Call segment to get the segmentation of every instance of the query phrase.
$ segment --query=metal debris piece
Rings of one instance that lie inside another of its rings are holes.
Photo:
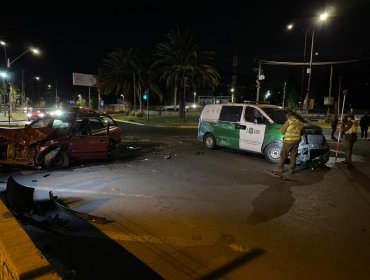
[[[28,212],[34,209],[34,204],[33,200],[34,188],[27,187],[20,184],[16,182],[12,176],[8,178],[6,189],[6,199],[12,209],[17,212],[20,213]]]
[[[85,213],[78,212],[69,208],[68,206],[61,203],[57,201],[57,196],[53,196],[53,195],[52,191],[49,191],[49,196],[50,200],[54,202],[56,206],[67,213],[75,216],[88,221],[91,222],[101,224],[105,224],[109,222],[110,221],[105,218],[92,215]]]

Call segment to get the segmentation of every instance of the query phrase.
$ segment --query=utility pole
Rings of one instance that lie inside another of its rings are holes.
[[[313,52],[314,42],[314,28],[312,28],[311,46],[310,57],[309,66],[309,70],[308,75],[309,73],[308,80],[307,91],[304,103],[306,103],[306,116],[308,115],[308,111],[310,104],[310,99],[309,101],[310,95],[310,86],[311,82],[312,68]]]

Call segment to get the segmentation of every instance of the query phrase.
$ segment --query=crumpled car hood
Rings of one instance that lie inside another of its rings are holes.
[[[28,146],[34,144],[47,138],[52,132],[52,130],[48,129],[44,129],[24,128],[0,128],[0,138],[4,139],[7,141],[11,142],[15,142],[21,145]]]

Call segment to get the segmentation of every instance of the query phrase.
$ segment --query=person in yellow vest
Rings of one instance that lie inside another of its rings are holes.
[[[344,136],[344,146],[343,146],[345,153],[345,160],[342,162],[348,164],[352,164],[352,154],[353,146],[355,142],[357,139],[357,129],[359,125],[353,114],[349,114],[346,122],[343,123],[341,127],[341,131]]]
[[[280,156],[277,168],[274,169],[274,171],[281,173],[284,171],[284,164],[290,154],[289,173],[293,174],[295,172],[296,164],[296,160],[298,153],[298,147],[300,142],[303,129],[303,121],[298,115],[293,112],[289,112],[286,114],[287,120],[284,124],[279,130],[284,134],[284,138],[283,145],[280,152]]]

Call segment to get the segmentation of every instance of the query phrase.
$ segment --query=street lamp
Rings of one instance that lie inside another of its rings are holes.
[[[303,57],[302,78],[301,95],[301,99],[303,99],[304,76],[304,71],[306,62],[306,58],[307,40],[308,31],[311,30],[311,46],[310,55],[309,68],[307,69],[307,73],[309,74],[308,78],[308,82],[306,95],[304,100],[301,100],[304,102],[301,104],[307,108],[309,99],[312,68],[313,48],[314,44],[314,40],[315,30],[313,24],[305,29],[298,27],[304,34],[304,46]],[[329,14],[327,12],[323,12],[318,18],[318,22],[323,22],[328,18]],[[292,30],[296,26],[294,24],[290,24],[286,26],[288,30]]]
[[[271,95],[271,94],[270,90],[268,90],[265,95],[264,101],[265,100],[266,101]]]
[[[6,48],[6,44],[4,41],[0,41],[0,44],[3,45],[4,49],[5,56],[7,68],[10,69],[11,65],[16,61],[23,56],[28,53],[32,53],[36,55],[38,55],[40,54],[40,50],[36,48],[32,47],[30,47],[23,52],[19,55],[13,60],[11,61],[9,57],[7,57]],[[12,118],[12,103],[11,92],[9,92],[9,112],[8,110],[9,124],[10,122],[10,118]],[[23,104],[24,96],[24,92],[22,92],[22,102]],[[23,82],[23,77],[22,79],[22,84]]]
[[[0,77],[1,75],[3,82],[3,86],[2,84],[3,88],[4,102],[4,111],[6,116],[5,103],[6,105],[5,100],[6,88],[7,90],[5,79],[6,79],[8,75],[7,73],[8,72],[2,71],[0,73]],[[2,101],[2,95],[0,95],[0,111],[1,113]]]
[[[193,102],[195,105],[196,101],[196,94],[197,94],[194,90],[194,98]]]
[[[308,78],[307,93],[304,102],[305,105],[306,103],[306,113],[308,109],[309,96],[310,92],[310,87],[312,71],[312,62],[313,54],[314,38],[315,30],[313,26],[312,28],[311,47],[310,55],[310,59],[308,73],[309,74]],[[322,13],[319,17],[319,22],[324,22],[328,17],[328,13],[324,12],[326,13]]]
[[[10,59],[8,56],[7,61],[7,68],[10,68],[13,63],[26,54],[31,52],[32,53],[36,55],[39,55],[40,54],[40,50],[36,48],[30,47],[14,59],[15,60],[10,61]]]
[[[5,60],[5,64],[7,64],[7,59],[6,46],[6,42],[4,41],[0,41],[0,43],[3,47],[4,48]]]

